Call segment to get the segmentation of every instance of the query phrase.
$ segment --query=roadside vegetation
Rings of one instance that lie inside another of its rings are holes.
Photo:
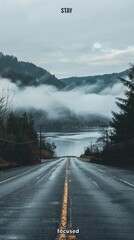
[[[92,150],[90,147],[85,150],[84,157],[90,157],[92,161],[97,162],[109,164],[134,164],[134,66],[132,63],[131,66],[128,72],[128,78],[126,79],[119,77],[120,81],[122,82],[125,87],[125,93],[124,91],[125,97],[123,98],[117,98],[117,100],[116,104],[118,105],[119,109],[118,113],[114,112],[113,113],[113,117],[109,128],[105,128],[97,142],[93,147],[92,145]]]
[[[40,154],[40,149],[38,135],[34,127],[34,122],[33,117],[30,113],[26,113],[20,114],[13,111],[13,102],[9,92],[8,90],[7,93],[2,95],[0,98],[0,166],[5,166],[26,165],[38,163],[41,161],[39,160]],[[42,153],[43,153],[42,157],[46,158],[49,154],[49,158],[52,158],[56,147],[53,142],[52,144],[46,141],[42,141],[41,145],[42,147]]]

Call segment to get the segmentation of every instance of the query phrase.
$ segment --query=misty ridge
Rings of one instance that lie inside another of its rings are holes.
[[[22,112],[29,111],[33,114],[36,126],[40,124],[44,125],[47,130],[63,130],[73,128],[73,129],[93,127],[103,126],[108,125],[112,115],[110,111],[118,111],[118,108],[115,103],[116,97],[122,97],[123,95],[124,89],[118,77],[126,77],[127,73],[127,70],[123,72],[93,76],[81,77],[73,77],[62,79],[58,79],[53,75],[52,75],[46,70],[31,63],[23,62],[19,62],[16,57],[7,55],[0,53],[0,89],[3,93],[7,88],[14,96],[14,104],[16,111]]]

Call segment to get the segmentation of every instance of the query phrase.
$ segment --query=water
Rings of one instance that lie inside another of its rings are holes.
[[[79,156],[84,153],[84,149],[90,146],[91,146],[91,144],[95,143],[96,139],[100,136],[100,133],[96,130],[91,130],[87,132],[72,132],[68,133],[64,132],[49,132],[44,134],[47,140],[51,141],[49,142],[54,142],[56,146],[56,156]]]

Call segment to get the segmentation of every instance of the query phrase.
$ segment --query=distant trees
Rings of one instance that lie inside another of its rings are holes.
[[[13,105],[13,96],[10,92],[9,89],[5,90],[3,89],[2,91],[4,92],[0,93],[0,119],[4,121],[4,120],[8,114],[11,109],[12,109]]]
[[[4,134],[0,132],[0,158],[13,162],[15,162],[20,165],[26,165],[35,163],[39,161],[39,142],[38,135],[34,128],[34,121],[32,115],[27,113],[26,112],[21,115],[18,115],[18,114],[14,112],[10,112],[7,117],[5,122],[3,123],[4,133]],[[49,159],[50,157],[51,159],[54,154],[56,147],[53,141],[51,144],[49,141],[43,140],[42,141],[41,146],[41,150],[42,150],[44,154],[42,155],[47,157],[47,155],[45,155],[45,151],[49,153]]]
[[[98,149],[101,151],[111,143],[110,135],[111,133],[111,129],[108,127],[106,127],[100,130],[100,132],[101,136],[98,138],[96,142],[98,146]]]
[[[39,161],[39,146],[38,135],[34,127],[34,120],[32,115],[28,113],[24,112],[23,114],[19,114],[13,111],[12,106],[12,100],[10,96],[9,91],[7,96],[2,94],[0,98],[0,159],[8,160],[10,162],[15,162],[20,165],[25,165],[34,163]],[[43,144],[43,149],[48,150],[46,151],[50,152],[51,158],[53,155],[56,147],[54,143],[50,143],[45,141]]]
[[[4,159],[8,160],[9,161],[14,161],[18,163],[19,164],[29,164],[34,162],[37,161],[38,157],[38,150],[39,148],[38,143],[38,139],[37,134],[34,129],[34,123],[31,115],[27,115],[25,112],[22,116],[20,116],[12,111],[7,117],[5,122],[3,124],[4,129],[4,133],[0,138],[0,156]]]
[[[10,95],[10,91],[8,89],[6,90],[2,90],[2,92],[0,94],[0,136],[4,137],[5,131],[5,125],[6,119],[9,113],[12,109],[13,105],[13,97],[11,93]]]
[[[56,147],[55,143],[54,142],[50,143],[50,141],[42,140],[42,144],[41,149],[44,150],[48,151],[53,155],[54,155]]]
[[[87,147],[84,152],[84,155],[87,156],[91,156],[92,152],[91,148],[89,147]]]

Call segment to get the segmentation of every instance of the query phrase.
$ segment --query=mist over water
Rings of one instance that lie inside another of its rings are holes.
[[[93,145],[97,139],[100,135],[100,133],[96,130],[91,130],[93,131],[83,132],[74,132],[66,133],[56,132],[44,133],[44,135],[48,141],[53,142],[54,142],[57,148],[56,149],[56,156],[60,157],[61,156],[75,156],[79,157],[80,155],[84,153],[84,149],[87,147],[91,146],[91,142]]]
[[[62,90],[58,90],[58,89],[52,86],[46,85],[42,85],[37,87],[31,86],[20,89],[17,85],[6,79],[0,79],[0,86],[1,90],[4,89],[9,89],[14,95],[14,101],[16,108],[23,108],[28,109],[32,108],[36,110],[42,110],[48,113],[47,114],[49,119],[55,119],[62,118],[66,117],[64,109],[76,114],[77,115],[85,116],[89,114],[104,115],[102,116],[111,117],[111,111],[118,111],[118,108],[115,103],[116,97],[123,97],[123,88],[121,83],[117,83],[112,87],[107,87],[98,93],[94,93],[94,89],[99,85],[77,87],[69,91]]]
[[[87,117],[90,121],[89,115],[93,114],[97,116],[104,116],[110,118],[112,117],[111,111],[118,111],[118,108],[115,103],[116,97],[123,97],[123,88],[121,83],[118,83],[111,87],[106,87],[98,93],[95,93],[93,90],[99,87],[98,85],[90,86],[85,86],[77,87],[69,91],[61,90],[49,85],[42,85],[37,87],[31,86],[20,89],[17,85],[6,79],[1,79],[0,84],[0,89],[9,89],[12,94],[14,94],[14,101],[16,109],[31,109],[44,111],[47,115],[47,119],[54,120],[62,121],[65,119],[70,119],[70,115],[67,113],[73,113],[79,116]],[[71,155],[75,156],[79,156],[84,153],[84,149],[94,143],[100,135],[99,131],[95,131],[81,132],[68,132],[70,133],[62,132],[53,132],[45,133],[45,137],[51,142],[55,141],[54,142],[56,145],[56,156],[67,156]],[[40,116],[35,112],[38,122],[39,120]],[[42,118],[42,122],[46,123]],[[65,124],[65,132],[66,130],[66,126]]]

